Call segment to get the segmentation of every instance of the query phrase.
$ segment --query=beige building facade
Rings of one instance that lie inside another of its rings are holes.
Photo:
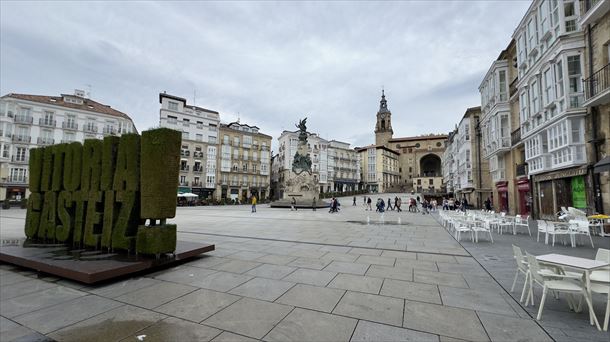
[[[391,191],[395,185],[399,183],[400,176],[399,169],[399,152],[382,145],[373,145],[356,149],[360,157],[362,176],[362,189],[368,192],[379,193]]]
[[[411,137],[393,137],[392,121],[392,115],[388,107],[384,91],[382,91],[379,110],[376,115],[375,136],[376,145],[371,145],[376,148],[384,147],[387,160],[396,158],[397,167],[380,180],[378,176],[376,186],[373,182],[373,171],[369,170],[371,163],[367,158],[374,154],[367,152],[363,155],[364,151],[373,150],[370,146],[357,149],[360,154],[362,177],[362,181],[365,189],[375,189],[380,192],[389,191],[415,191],[433,194],[440,194],[444,193],[442,169],[442,157],[445,150],[445,142],[448,135],[433,134]]]
[[[610,1],[596,0],[587,0],[582,2],[580,24],[585,36],[585,71],[584,88],[585,92],[584,105],[590,110],[586,122],[586,130],[589,134],[590,145],[587,151],[588,159],[593,166],[593,201],[596,212],[610,213],[610,171],[596,172],[595,168],[596,164],[599,170],[610,162]]]
[[[240,201],[242,203],[249,201],[252,196],[256,196],[260,200],[268,199],[270,191],[271,156],[270,150],[272,137],[260,132],[258,127],[236,122],[220,125],[219,134],[220,139],[218,159],[218,180],[216,190],[216,199],[221,201],[227,199]]]

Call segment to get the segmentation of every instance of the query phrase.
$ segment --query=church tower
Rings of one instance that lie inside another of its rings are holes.
[[[377,118],[375,130],[375,145],[383,145],[387,147],[390,139],[392,139],[393,132],[391,124],[391,113],[387,106],[387,102],[385,98],[384,90],[382,88],[382,94],[379,111],[377,113]]]

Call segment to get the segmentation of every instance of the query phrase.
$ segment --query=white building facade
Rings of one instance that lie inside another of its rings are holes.
[[[342,142],[335,140],[330,140],[328,147],[328,180],[326,192],[342,192],[359,190],[360,176],[360,156],[355,150],[351,148],[349,143]]]
[[[572,199],[584,195],[584,177],[587,172],[585,165],[587,163],[585,133],[585,119],[587,111],[583,104],[584,100],[583,80],[585,42],[583,33],[578,24],[580,13],[580,2],[573,0],[556,1],[552,0],[538,0],[533,2],[512,36],[517,45],[517,65],[519,77],[516,85],[519,96],[521,136],[525,147],[525,159],[528,165],[529,175],[533,177],[535,193],[541,216],[546,217],[553,215],[556,207],[573,203]]]
[[[126,114],[85,97],[85,92],[77,89],[73,95],[63,94],[59,96],[48,96],[21,94],[8,94],[0,98],[0,200],[14,200],[24,198],[29,195],[28,184],[29,149],[38,147],[77,141],[82,142],[86,139],[101,139],[108,135],[117,135],[136,132],[132,119]]]
[[[312,171],[314,178],[318,183],[320,192],[323,193],[328,191],[328,156],[329,142],[315,133],[308,133],[308,153],[312,162]],[[282,185],[285,180],[287,175],[292,169],[292,163],[295,155],[298,149],[298,132],[287,131],[283,131],[278,140],[279,147],[277,156],[278,170],[278,194],[279,198],[283,198],[283,187]]]
[[[188,105],[186,99],[161,92],[159,96],[160,110],[160,126],[182,131],[181,161],[179,179],[179,191],[195,193],[203,199],[212,199],[216,190],[217,174],[218,136],[220,121],[219,112],[192,105]]]

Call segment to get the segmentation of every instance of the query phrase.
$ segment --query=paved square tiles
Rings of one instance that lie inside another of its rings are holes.
[[[382,323],[398,326],[402,325],[403,310],[404,304],[404,300],[400,299],[376,295],[352,292],[348,291],[343,297],[333,312],[340,315],[362,319]]]
[[[342,273],[348,273],[360,275],[364,275],[369,267],[369,264],[365,264],[345,262],[333,261],[326,267],[323,269],[326,271]]]
[[[254,277],[250,276],[220,271],[216,273],[203,279],[198,285],[199,287],[217,291],[226,292],[248,281]]]
[[[387,279],[384,282],[380,292],[381,295],[396,297],[412,300],[432,303],[441,304],[441,296],[440,298],[438,287],[435,285]]]
[[[297,342],[306,341],[349,341],[358,320],[297,308],[295,308],[292,312],[273,329],[265,338],[266,341],[293,341]]]
[[[385,266],[377,265],[371,265],[371,267],[367,270],[366,275],[369,276],[384,278],[389,278],[408,281],[413,281],[413,270],[408,268],[396,267]]]
[[[361,276],[349,274],[339,274],[332,280],[328,287],[336,288],[367,293],[378,294],[384,279],[365,276]]]
[[[280,321],[294,308],[294,307],[247,298],[243,298],[235,303],[204,321],[203,323],[210,326],[258,339],[262,338]]]
[[[275,301],[278,303],[285,304],[310,309],[327,312],[331,312],[346,291],[342,290],[301,284],[298,284]]]
[[[197,288],[185,285],[166,282],[161,283],[128,293],[124,295],[117,297],[116,300],[126,303],[145,308],[152,309],[184,295],[197,289]]]
[[[165,304],[154,310],[172,316],[181,318],[198,323],[240,299],[241,297],[220,292],[203,289],[200,289]]]
[[[368,342],[391,341],[435,342],[439,341],[439,337],[437,335],[425,333],[407,329],[401,328],[360,320],[352,337],[350,342]]]
[[[84,296],[87,293],[66,287],[60,286],[47,289],[40,292],[32,293],[2,301],[0,303],[0,313],[1,315],[9,318],[65,302]]]
[[[296,268],[288,266],[276,265],[263,264],[263,265],[257,267],[245,273],[248,275],[259,277],[274,279],[282,279],[282,278],[296,270]]]
[[[289,289],[295,285],[294,283],[279,280],[275,280],[263,278],[255,278],[231,290],[230,293],[243,296],[264,300],[273,301],[282,295]]]
[[[319,286],[325,286],[338,274],[335,272],[321,271],[302,268],[303,269],[298,269],[287,276],[282,280],[298,283],[314,285]]]
[[[513,316],[517,316],[516,312],[511,307],[503,298],[500,292],[496,291],[488,291],[456,288],[440,286],[440,291],[444,305],[464,308],[479,311],[483,311]]]
[[[466,340],[479,341],[490,341],[475,312],[470,310],[454,308],[440,305],[417,302],[407,300],[405,304],[404,313],[404,327],[407,328]]]
[[[170,317],[154,324],[136,333],[132,338],[133,341],[137,341],[137,336],[142,336],[144,337],[143,341],[149,342],[182,341],[209,341],[220,334],[222,331],[218,329],[183,320],[178,318]]]

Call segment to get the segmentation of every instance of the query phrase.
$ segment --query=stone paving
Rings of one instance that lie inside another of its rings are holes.
[[[469,250],[485,245],[461,247],[430,215],[389,212],[383,215],[363,210],[362,197],[357,197],[358,205],[353,208],[351,198],[341,199],[342,210],[334,215],[326,211],[274,209],[259,205],[258,213],[252,214],[249,206],[192,207],[179,209],[175,221],[179,228],[179,239],[216,243],[216,250],[179,266],[96,286],[87,286],[4,264],[0,265],[0,341],[45,339],[64,341],[255,341],[459,341],[553,340],[562,328],[535,322],[529,309],[525,309],[505,290],[504,275],[500,274],[498,283],[487,270],[488,264],[476,260],[483,257]],[[17,209],[0,211],[0,233],[2,240],[23,237],[24,211]],[[582,336],[596,340],[607,335],[597,333],[593,327],[587,326],[580,330]],[[503,255],[503,245],[497,255],[508,273],[511,256]],[[563,320],[572,321],[577,314],[564,312]],[[551,321],[551,310],[545,310],[545,320]],[[496,255],[494,250],[484,251],[483,255]],[[563,339],[580,339],[573,334]]]

